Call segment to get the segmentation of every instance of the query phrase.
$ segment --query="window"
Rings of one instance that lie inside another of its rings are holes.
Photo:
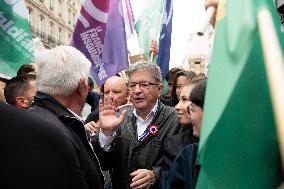
[[[62,16],[62,3],[63,2],[59,1],[58,10],[58,14],[61,18]]]
[[[58,33],[58,42],[59,44],[58,45],[62,44],[61,43],[61,39],[62,41],[61,36],[62,30],[59,26]]]
[[[73,14],[73,25],[74,27],[76,22],[75,13],[73,13]]]
[[[49,33],[52,38],[53,35],[53,24],[54,23],[50,22],[50,28]]]
[[[71,24],[71,11],[72,10],[68,9],[68,22],[70,26]]]
[[[49,0],[49,4],[50,10],[52,10],[53,12],[54,6],[54,0]]]
[[[41,14],[40,16],[39,23],[39,28],[38,26],[39,30],[40,35],[41,35],[43,31],[43,26],[44,18]]]
[[[29,7],[28,6],[29,16],[29,22],[32,23],[32,16],[33,10]]]
[[[197,65],[202,63],[199,61],[195,61],[196,66]]]

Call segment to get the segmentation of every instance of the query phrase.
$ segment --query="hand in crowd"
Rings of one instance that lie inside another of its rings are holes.
[[[142,169],[138,169],[130,174],[131,177],[134,177],[132,178],[132,182],[130,186],[130,187],[134,189],[149,189],[155,182],[155,176],[153,171],[152,170]]]
[[[206,10],[208,7],[213,6],[217,8],[219,1],[220,0],[206,0],[205,5]]]
[[[133,107],[133,104],[131,103],[126,103],[126,104],[119,106],[116,108],[116,113],[120,115],[124,109],[125,110],[127,111],[127,109]]]
[[[99,107],[99,117],[101,129],[101,132],[107,136],[109,136],[113,134],[113,133],[116,129],[123,121],[125,117],[126,113],[126,112],[124,109],[122,112],[119,116],[116,116],[116,112],[117,108],[114,104],[112,96],[104,99],[104,103],[101,101],[100,100]]]
[[[86,131],[91,135],[93,135],[98,129],[99,131],[100,125],[99,121],[96,122],[92,121],[84,125]]]
[[[151,42],[150,46],[149,47],[149,56],[151,57],[152,52],[153,54],[153,58],[155,58],[155,57],[158,53],[158,48],[156,40],[152,39]]]
[[[220,0],[206,0],[205,2],[205,6],[204,4],[206,10],[211,6],[213,6],[217,9],[219,1]],[[215,13],[213,17],[212,18],[211,23],[213,26],[214,28],[216,19],[216,12],[218,11],[215,11]]]

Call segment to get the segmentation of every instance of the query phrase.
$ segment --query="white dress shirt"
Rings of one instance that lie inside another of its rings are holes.
[[[151,122],[152,121],[157,110],[158,104],[158,100],[153,108],[146,117],[145,119],[144,119],[139,116],[138,115],[136,110],[134,107],[133,113],[136,118],[137,133],[137,137],[139,141],[139,136],[141,136],[147,128],[148,126]],[[100,132],[99,135],[99,141],[100,145],[105,151],[109,151],[111,146],[111,144],[115,137],[116,133],[115,132],[111,135],[113,136],[107,136]]]

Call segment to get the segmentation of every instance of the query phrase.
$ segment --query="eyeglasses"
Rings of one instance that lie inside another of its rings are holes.
[[[187,108],[187,109],[189,116],[191,111],[192,112],[194,110],[201,109],[201,108],[197,106],[198,107],[193,107],[192,104],[192,102]]]
[[[149,87],[151,86],[155,86],[159,85],[157,83],[153,83],[145,81],[141,81],[143,82],[137,82],[139,83],[134,82],[128,83],[128,88],[130,91],[135,90],[137,85],[139,86],[139,88],[143,90],[151,88]]]

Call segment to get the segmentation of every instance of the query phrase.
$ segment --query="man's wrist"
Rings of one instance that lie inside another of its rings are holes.
[[[101,132],[106,136],[113,136],[114,131],[113,130],[109,130],[103,129],[101,127]]]

